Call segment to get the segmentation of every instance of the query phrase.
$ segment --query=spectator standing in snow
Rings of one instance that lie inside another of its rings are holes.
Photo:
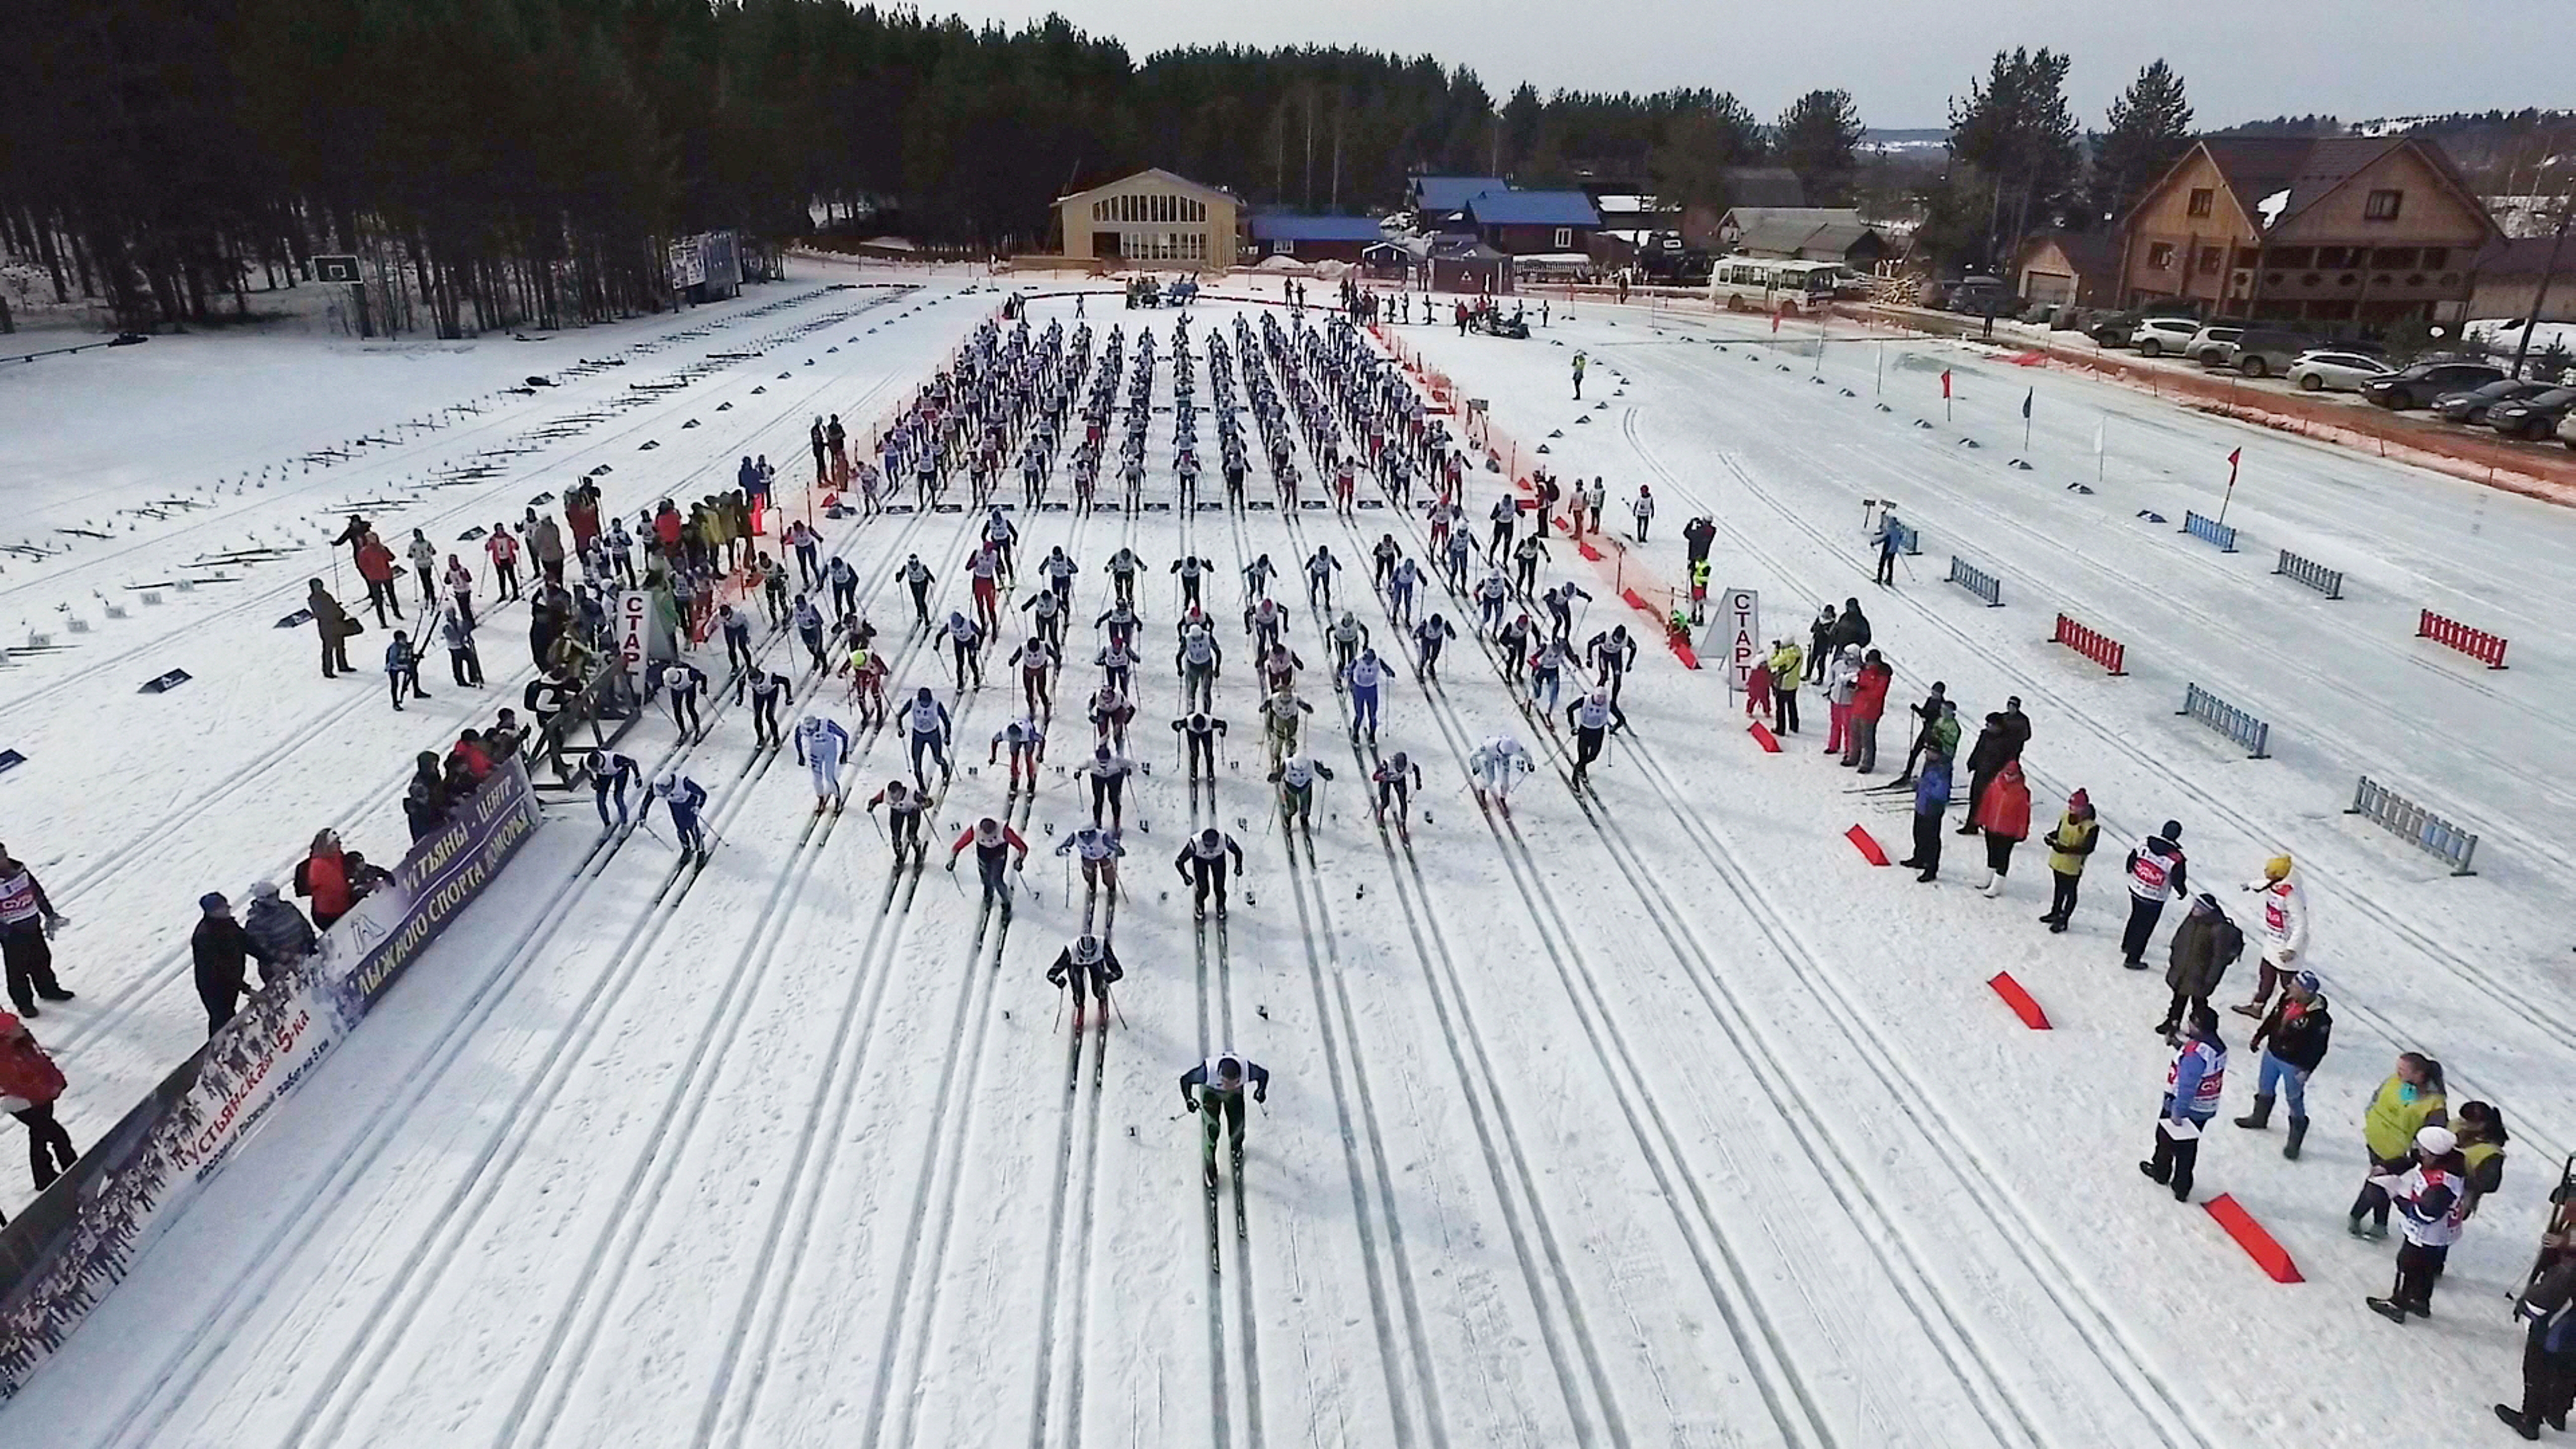
[[[2505,1164],[2504,1146],[2510,1140],[2499,1110],[2484,1101],[2471,1100],[2463,1105],[2451,1122],[2466,1169],[2467,1184],[2460,1216],[2464,1219],[2473,1216],[2482,1201],[2501,1187]]]
[[[1863,775],[1871,773],[1875,768],[1878,728],[1893,676],[1892,668],[1883,659],[1879,651],[1872,649],[1866,655],[1855,682],[1841,763]]]
[[[39,1193],[51,1185],[63,1170],[67,1170],[79,1156],[66,1130],[54,1118],[54,1106],[66,1084],[64,1076],[19,1018],[0,1013],[0,1108],[14,1116],[28,1129],[33,1183]]]
[[[1977,804],[1975,824],[1984,833],[1988,874],[1980,888],[1989,898],[2000,897],[2015,848],[2030,833],[2031,795],[2018,761],[2008,761]]]
[[[2098,822],[2086,791],[2080,788],[2071,793],[2059,824],[2043,842],[2050,850],[2049,863],[2053,878],[2052,903],[2049,912],[2040,918],[2054,934],[2065,932],[2077,902],[2080,880],[2088,858],[2098,843]]]
[[[2365,1146],[2373,1165],[2372,1180],[2366,1181],[2348,1212],[2348,1232],[2357,1237],[2383,1238],[2386,1234],[2391,1201],[2378,1180],[2407,1171],[2416,1134],[2427,1126],[2447,1126],[2449,1121],[2443,1071],[2439,1062],[2413,1051],[2399,1054],[2392,1075],[2381,1084],[2364,1110]]]
[[[2007,761],[2013,758],[2009,731],[2003,711],[1993,711],[1985,716],[1980,732],[1966,760],[1970,775],[1967,816],[1957,832],[1964,835],[1977,833],[1977,812],[1985,790]]]
[[[2402,1170],[2375,1175],[2371,1180],[2403,1216],[2394,1285],[2386,1298],[2366,1298],[2366,1306],[2402,1326],[2409,1314],[2429,1318],[2429,1297],[2446,1263],[2448,1250],[2461,1234],[2466,1197],[2466,1166],[2451,1128],[2428,1125],[2417,1132],[2411,1144],[2410,1160]]]
[[[2218,1015],[2204,1003],[2192,1007],[2188,1035],[2181,1040],[2169,1069],[2151,1158],[2138,1164],[2140,1172],[2158,1184],[2170,1186],[2176,1201],[2189,1201],[2202,1130],[2217,1111],[2222,1093],[2228,1051],[2218,1035]]]
[[[2223,912],[2214,895],[2205,892],[2198,896],[2172,938],[2166,982],[2173,994],[2169,1009],[2157,1031],[2171,1038],[2186,1020],[2185,1011],[2204,1008],[2230,965],[2242,953],[2243,933]]]
[[[2543,1422],[2563,1432],[2570,1409],[2576,1406],[2576,1256],[2563,1256],[2543,1271],[2521,1296],[2517,1315],[2528,1324],[2523,1361],[2523,1395],[2519,1405],[2495,1403],[2494,1414],[2526,1440],[2536,1440]]]
[[[318,946],[317,937],[311,925],[293,904],[281,898],[275,883],[263,879],[251,886],[251,901],[242,918],[243,928],[260,947],[259,957],[265,964],[262,973],[262,985],[274,977],[274,968],[285,968],[310,956]]]
[[[2283,853],[2267,862],[2262,879],[2245,885],[2244,890],[2258,893],[2261,960],[2258,988],[2252,999],[2234,1008],[2240,1014],[2260,1018],[2276,985],[2294,972],[2305,951],[2308,923],[2306,895],[2293,876],[2293,858]]]
[[[1919,871],[1918,882],[1936,881],[1942,851],[1941,830],[1951,794],[1951,757],[1944,743],[1943,728],[1946,724],[1946,743],[1955,746],[1956,726],[1945,710],[1944,719],[1935,723],[1915,791],[1914,854],[1900,865]]]
[[[438,552],[435,545],[426,539],[425,532],[416,526],[406,551],[421,592],[421,605],[424,613],[434,610],[438,602]]]
[[[1856,646],[1865,650],[1872,642],[1873,635],[1871,627],[1856,598],[1848,598],[1827,639],[1827,646],[1837,651],[1846,646]]]
[[[2187,892],[2186,859],[2179,845],[2180,823],[2168,819],[2157,834],[2148,837],[2129,852],[2124,865],[2131,899],[2130,917],[2123,934],[2123,965],[2130,970],[2146,970],[2144,954],[2168,899]]]
[[[1784,638],[1776,641],[1768,662],[1771,675],[1771,691],[1775,733],[1794,734],[1800,730],[1797,696],[1801,678],[1802,654],[1794,639]]]
[[[1858,646],[1845,645],[1827,666],[1825,684],[1829,713],[1828,741],[1824,752],[1830,755],[1840,755],[1845,752],[1850,738],[1850,715],[1862,666]]]
[[[2288,1135],[2282,1156],[2297,1160],[2309,1125],[2304,1098],[2307,1081],[2329,1048],[2332,1020],[2316,974],[2302,970],[2289,980],[2278,1003],[2270,1009],[2249,1040],[2249,1048],[2263,1051],[2252,1112],[2234,1121],[2239,1128],[2265,1130],[2276,1098],[2287,1097]]]
[[[33,1019],[40,1015],[36,1000],[60,1001],[73,999],[75,993],[62,989],[53,972],[49,939],[65,918],[54,908],[31,868],[11,856],[4,845],[0,845],[0,961],[5,961],[6,990],[20,1017]]]
[[[306,607],[312,618],[321,644],[323,677],[330,680],[338,674],[355,672],[348,656],[347,638],[357,630],[344,608],[325,588],[320,579],[310,579]]]
[[[246,985],[247,963],[255,957],[270,965],[265,949],[232,916],[228,900],[220,893],[209,893],[200,898],[201,918],[192,934],[191,949],[196,989],[207,1012],[209,1037],[222,1028],[235,1014]]]
[[[1830,663],[1834,656],[1832,640],[1836,624],[1836,609],[1829,604],[1822,607],[1818,615],[1809,625],[1809,646],[1806,656],[1806,678],[1820,683],[1825,677]]]

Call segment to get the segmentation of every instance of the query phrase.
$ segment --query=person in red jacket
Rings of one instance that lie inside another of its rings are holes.
[[[317,930],[325,930],[354,906],[355,892],[337,833],[326,828],[315,836],[307,859],[296,866],[294,877],[295,893],[312,899],[311,917]]]
[[[497,522],[486,539],[485,548],[497,576],[498,590],[495,603],[523,597],[516,572],[516,566],[521,550],[519,541],[506,522]]]
[[[387,613],[389,607],[393,617],[403,617],[394,581],[397,567],[395,555],[380,537],[371,532],[356,545],[356,565],[368,587],[370,604],[377,614],[380,628],[389,628]]]
[[[1985,836],[1988,874],[1980,889],[1990,898],[2000,896],[2015,847],[2029,834],[2031,803],[2030,791],[2018,760],[2007,761],[1976,804],[1975,823]]]
[[[28,1127],[31,1169],[35,1188],[41,1193],[79,1156],[67,1132],[54,1117],[54,1104],[66,1085],[65,1077],[17,1017],[0,1012],[0,1106]]]
[[[1884,661],[1879,651],[1872,649],[1867,652],[1854,688],[1845,735],[1845,747],[1840,763],[1865,775],[1875,769],[1878,725],[1893,678],[1892,668]]]
[[[654,537],[662,556],[676,567],[682,556],[682,542],[684,519],[670,499],[663,499],[653,521]]]

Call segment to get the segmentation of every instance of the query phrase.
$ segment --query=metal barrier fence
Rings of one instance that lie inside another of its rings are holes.
[[[2286,576],[2321,593],[2329,599],[2342,599],[2343,575],[2341,571],[2328,568],[2285,549],[2280,551],[2275,574]]]
[[[1986,601],[1989,607],[2002,607],[1999,579],[1952,555],[1947,581],[1957,584]]]
[[[2245,748],[2252,759],[2268,758],[2269,724],[2232,705],[2194,683],[2188,684],[2184,704],[2178,714],[2190,716]]]
[[[2417,804],[2373,782],[2366,775],[2359,778],[2353,804],[2343,813],[2360,815],[2450,865],[2453,876],[2475,874],[2471,864],[2479,838]]]
[[[2193,512],[2187,512],[2183,532],[2191,534],[2215,545],[2223,552],[2230,553],[2236,552],[2237,531],[2234,526],[2221,523]]]
[[[2125,645],[2087,627],[2061,613],[2056,616],[2056,628],[2051,642],[2067,645],[2081,655],[2101,665],[2113,676],[2124,676]]]
[[[2504,657],[2509,641],[2503,637],[2465,625],[2455,620],[2425,610],[2420,612],[2417,637],[2429,639],[2469,655],[2495,670],[2505,669]]]
[[[1919,531],[1900,520],[1893,520],[1890,525],[1894,532],[1895,540],[1904,554],[1918,557],[1921,553]]]

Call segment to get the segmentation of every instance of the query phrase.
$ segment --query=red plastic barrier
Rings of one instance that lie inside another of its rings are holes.
[[[1749,725],[1749,732],[1765,752],[1777,754],[1781,751],[1780,743],[1769,727],[1758,719]]]
[[[1988,984],[2012,1009],[2030,1030],[2051,1030],[2051,1025],[2042,1008],[2030,994],[2008,973],[2000,972],[1989,980]]]
[[[1668,646],[1680,662],[1688,669],[1696,670],[1702,668],[1699,659],[1690,643],[1684,638],[1667,633]]]
[[[2418,637],[2430,639],[2476,658],[2495,671],[2505,669],[2504,657],[2509,640],[2426,610],[2420,612]]]
[[[1886,867],[1891,863],[1883,847],[1861,826],[1855,823],[1846,833],[1846,837],[1873,867]],[[1757,723],[1756,730],[1761,728]]]
[[[2125,646],[2119,642],[2086,627],[2061,613],[2056,616],[2056,629],[2052,642],[2069,646],[2081,655],[2101,665],[2113,676],[2124,676]]]
[[[1630,606],[1643,612],[1660,617],[1657,611],[1651,606],[1633,589],[1621,589],[1621,597]]]
[[[2228,1195],[2220,1194],[2204,1204],[2205,1209],[2275,1283],[2294,1284],[2305,1281],[2294,1261],[2277,1240]]]
[[[1579,553],[1585,560],[1593,562],[1601,561],[1604,556],[1598,548],[1588,541],[1578,540],[1576,546]]]

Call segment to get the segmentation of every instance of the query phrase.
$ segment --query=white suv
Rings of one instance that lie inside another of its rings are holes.
[[[2200,322],[2188,317],[2152,317],[2141,320],[2133,332],[2129,342],[2144,356],[2157,357],[2169,351],[2180,352],[2200,329]]]

